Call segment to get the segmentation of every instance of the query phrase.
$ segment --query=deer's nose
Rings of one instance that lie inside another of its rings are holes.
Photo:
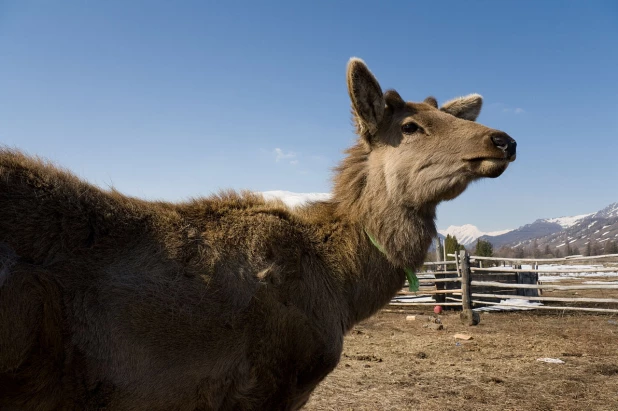
[[[496,131],[491,135],[491,139],[494,145],[505,153],[506,157],[510,160],[514,160],[516,153],[516,148],[517,144],[515,140],[511,138],[508,134],[500,131]]]

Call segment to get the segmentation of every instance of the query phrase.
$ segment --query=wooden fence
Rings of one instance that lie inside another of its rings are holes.
[[[420,289],[417,293],[403,291],[391,302],[392,306],[408,306],[439,305],[444,307],[467,310],[498,305],[505,309],[518,309],[567,310],[612,313],[618,313],[618,254],[588,257],[572,257],[553,259],[521,259],[471,256],[464,250],[457,254],[449,256],[455,260],[425,263],[425,271],[418,273]],[[603,267],[573,267],[573,265],[603,261]],[[522,306],[521,300],[542,304]],[[615,272],[614,281],[606,281]],[[553,274],[554,278],[548,278],[546,274]],[[588,276],[598,274],[597,278]],[[550,268],[546,264],[554,264]],[[530,266],[522,269],[522,265]]]

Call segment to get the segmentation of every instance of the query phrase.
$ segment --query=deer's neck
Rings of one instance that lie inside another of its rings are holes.
[[[368,149],[361,143],[348,150],[348,156],[337,169],[333,198],[339,216],[361,227],[373,236],[384,249],[388,261],[397,267],[416,269],[423,261],[430,243],[437,233],[434,220],[435,220],[436,203],[416,205],[405,204],[401,199],[394,198],[388,193],[386,177],[382,170],[370,170],[368,162]]]
[[[428,248],[436,232],[434,220],[435,216],[435,205],[414,208],[391,200],[386,192],[386,182],[379,172],[370,174],[367,162],[367,153],[360,143],[348,151],[348,156],[338,169],[333,197],[334,214],[352,228],[340,239],[347,244],[355,244],[355,250],[350,253],[348,274],[344,277],[345,297],[350,310],[350,325],[369,316],[386,304],[402,286],[405,278],[404,268],[417,269],[423,262]],[[366,233],[370,234],[383,249],[383,253],[374,246]]]

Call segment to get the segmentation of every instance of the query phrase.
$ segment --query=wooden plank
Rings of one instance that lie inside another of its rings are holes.
[[[544,301],[567,302],[580,302],[603,303],[618,303],[618,298],[595,298],[573,297],[552,297],[530,296],[511,295],[499,294],[472,293],[472,297],[490,298],[509,299],[516,299],[536,301]]]
[[[511,274],[495,274],[491,275],[481,274],[472,274],[471,279],[473,281],[493,281],[509,283],[517,283],[517,278],[518,280],[517,273]]]
[[[426,266],[447,265],[452,265],[456,263],[456,262],[452,260],[447,260],[449,261],[430,262],[426,262],[422,264]]]
[[[446,274],[458,274],[458,272],[453,270],[449,271],[426,271],[419,273],[416,274],[418,275],[427,275]]]
[[[497,282],[485,281],[472,281],[473,286],[495,287],[508,288],[515,288],[520,289],[526,288],[533,289],[572,290],[595,289],[603,289],[607,290],[612,289],[618,289],[618,284],[596,285],[573,285],[565,286],[544,284],[540,285],[524,284],[510,284]]]
[[[523,307],[520,305],[510,305],[499,303],[489,302],[485,301],[473,300],[473,303],[477,304],[492,305],[499,305],[503,307],[507,307],[533,309],[561,310],[586,311],[593,312],[614,313],[618,313],[618,309],[604,309],[598,308],[576,307],[565,307],[543,306],[527,306]]]
[[[417,292],[413,292],[402,290],[397,293],[397,295],[402,295],[419,296],[423,295],[442,294],[453,294],[453,293],[457,294],[462,292],[462,290],[460,289],[448,289],[442,290],[428,289],[426,290]]]
[[[403,314],[409,314],[410,312],[414,312],[407,309],[387,309],[385,308],[380,311],[382,312],[392,313]]]
[[[455,257],[456,265],[457,274],[460,278],[461,276],[461,262],[458,253],[455,253]]]
[[[500,293],[512,295],[517,295],[517,289],[503,289],[487,287],[481,287],[473,286],[472,288],[472,292],[475,293]]]
[[[484,272],[507,273],[511,273],[530,272],[551,274],[568,273],[591,273],[600,272],[598,273],[608,272],[612,273],[614,272],[618,272],[618,269],[614,268],[607,268],[585,269],[572,269],[554,270],[526,269],[501,268],[497,268],[472,268],[472,273]]]
[[[431,302],[420,302],[412,303],[414,302],[406,303],[396,303],[390,302],[389,306],[431,306],[439,305],[444,306],[461,306],[461,304],[459,303],[449,303],[445,302],[441,303]]]
[[[552,258],[514,258],[492,257],[471,256],[472,259],[479,260],[505,261],[516,262],[544,263],[555,262],[561,262],[584,261],[595,260],[609,258],[613,258],[618,257],[618,254],[609,254],[607,255],[594,256],[582,257],[574,257]],[[451,257],[456,254],[447,254]]]
[[[457,282],[462,281],[458,278],[442,278],[440,279],[419,279],[419,283],[422,284],[438,283],[451,282]]]

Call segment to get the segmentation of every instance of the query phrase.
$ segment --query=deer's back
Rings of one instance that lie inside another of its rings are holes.
[[[319,267],[320,261],[306,262],[315,251],[302,228],[285,209],[251,196],[227,195],[180,204],[148,202],[101,190],[52,165],[5,149],[0,154],[0,252],[10,256],[10,263],[3,266],[4,283],[0,287],[0,329],[12,330],[14,336],[24,336],[22,350],[15,339],[0,334],[0,338],[13,349],[0,353],[0,383],[9,391],[0,391],[0,406],[62,403],[65,393],[72,402],[77,398],[85,404],[105,404],[121,409],[137,404],[153,409],[167,406],[190,409],[200,405],[208,408],[276,406],[276,398],[302,403],[315,384],[337,363],[340,350],[307,319],[304,303],[288,299],[286,289],[304,287],[303,264]],[[51,337],[54,347],[40,354]],[[33,384],[41,387],[38,398],[30,388]]]

